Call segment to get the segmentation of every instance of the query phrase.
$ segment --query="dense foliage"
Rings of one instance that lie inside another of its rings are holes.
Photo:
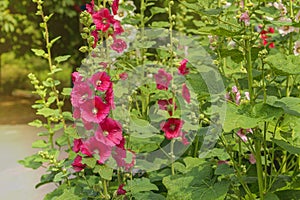
[[[299,36],[300,18],[299,0],[280,2],[249,0],[163,1],[142,0],[138,2],[117,0],[111,1],[101,0],[88,2],[79,16],[82,27],[81,35],[86,44],[78,50],[87,55],[82,64],[72,75],[74,88],[57,89],[60,84],[55,75],[63,69],[60,64],[70,59],[69,55],[53,56],[53,47],[59,45],[60,37],[50,35],[49,25],[52,15],[43,10],[44,0],[33,0],[37,5],[36,15],[40,16],[45,43],[44,48],[32,48],[34,54],[47,60],[49,67],[48,77],[39,81],[33,73],[28,75],[35,88],[34,93],[40,97],[33,106],[46,121],[35,120],[29,125],[45,128],[40,134],[41,139],[33,143],[32,148],[38,148],[39,152],[19,162],[25,166],[35,169],[44,166],[47,170],[36,187],[54,182],[57,186],[54,191],[46,195],[45,199],[201,199],[209,200],[226,199],[300,199],[300,109],[299,88],[300,40]],[[74,112],[63,111],[63,105],[70,98]]]

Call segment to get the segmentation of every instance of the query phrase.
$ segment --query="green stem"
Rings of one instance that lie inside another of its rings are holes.
[[[108,193],[107,184],[107,180],[103,179],[102,180],[103,188],[104,198],[103,196],[104,199],[108,199],[109,200],[110,198],[110,197]],[[102,196],[100,197],[102,198]]]
[[[253,72],[252,65],[251,48],[250,41],[248,38],[245,42],[246,52],[247,67],[248,79],[248,85],[250,97],[250,102],[253,107],[254,104],[254,100],[253,83]]]
[[[262,200],[264,200],[264,185],[263,172],[261,156],[261,141],[258,139],[257,138],[254,142],[255,146],[255,150],[256,164],[257,172],[258,182],[260,198]]]
[[[174,151],[174,145],[175,141],[176,140],[172,139],[170,145],[170,152],[171,150],[170,154],[171,158],[170,157],[171,161],[171,169],[172,175],[175,175],[174,162],[175,158]]]

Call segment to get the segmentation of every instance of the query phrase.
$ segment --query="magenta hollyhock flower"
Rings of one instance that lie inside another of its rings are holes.
[[[79,72],[73,72],[72,75],[72,83],[75,84],[79,82],[82,82],[82,78]]]
[[[189,90],[186,85],[185,82],[182,86],[182,92],[183,98],[187,101],[185,102],[190,103],[190,94]]]
[[[242,12],[240,19],[239,20],[240,22],[244,22],[245,26],[249,26],[250,24],[250,18],[248,12],[247,11],[243,13]]]
[[[79,152],[81,147],[83,144],[82,139],[74,139],[73,143],[74,143],[72,150],[76,153],[78,153]]]
[[[163,69],[159,69],[157,74],[154,74],[154,77],[156,81],[156,85],[157,89],[162,90],[168,90],[169,85],[172,79],[172,75],[168,73]]]
[[[111,48],[115,51],[119,53],[122,53],[127,47],[127,45],[125,41],[121,39],[114,39],[114,41],[112,45],[111,44]]]
[[[173,106],[175,106],[174,109],[175,111],[177,108],[177,106],[175,102],[173,105],[173,98],[168,99],[170,100],[158,100],[158,105],[161,110],[165,110],[168,111],[169,115],[171,116],[173,115],[172,111],[173,113]]]
[[[88,122],[100,123],[102,121],[107,117],[110,111],[110,107],[108,104],[104,103],[100,97],[97,96],[93,99],[87,100],[86,102],[81,105],[81,115],[83,119],[84,120]]]
[[[73,170],[74,168],[75,172],[79,172],[85,168],[87,166],[84,164],[82,164],[82,157],[78,155],[77,155],[74,160],[72,164]]]
[[[112,109],[113,109],[115,108],[114,97],[113,84],[110,84],[110,86],[107,90],[105,94],[105,100],[107,105]]]
[[[101,91],[103,92],[108,90],[108,89],[112,83],[109,75],[105,72],[98,72],[93,75],[92,76],[89,80],[89,82],[93,85],[96,90]]]
[[[189,73],[189,68],[186,67],[188,66],[186,66],[188,62],[188,60],[187,59],[183,59],[180,64],[179,68],[178,69],[178,73],[181,75],[185,75]]]
[[[94,128],[95,124],[96,123],[85,121],[87,120],[82,119],[83,124],[85,129],[88,130],[90,130]]]
[[[84,143],[86,147],[87,152],[91,153],[92,154],[97,154],[101,157],[99,158],[101,159],[97,160],[98,164],[103,164],[111,155],[111,147],[99,141],[94,137],[91,137],[86,141]]]
[[[95,48],[97,45],[97,43],[99,39],[98,31],[96,30],[95,30],[91,32],[91,34],[94,38],[94,42],[92,47]]]
[[[124,185],[125,184],[121,184],[118,188],[117,191],[117,195],[125,195],[126,194],[126,190],[123,189]]]
[[[92,0],[91,3],[86,4],[86,8],[87,12],[91,14],[95,13],[94,9],[95,3],[94,5],[94,0]]]
[[[108,9],[106,8],[102,8],[97,12],[92,14],[92,17],[95,24],[97,30],[102,30],[100,31],[106,32],[115,21],[113,17],[110,13]]]
[[[119,4],[119,0],[114,0],[112,4],[112,10],[114,15],[116,15],[118,12]]]
[[[255,164],[256,162],[256,160],[254,154],[250,153],[252,154],[249,154],[249,161],[251,164]]]
[[[79,119],[81,116],[81,111],[79,107],[73,107],[73,115],[74,119]]]
[[[71,102],[73,107],[78,107],[87,101],[92,97],[93,92],[90,87],[86,82],[78,82],[76,81],[71,93]]]
[[[119,78],[122,80],[126,80],[128,78],[128,74],[126,72],[122,72],[124,73],[119,74]]]
[[[265,46],[269,44],[269,47],[270,48],[275,48],[275,46],[274,42],[271,42],[269,43],[268,40],[269,37],[268,34],[273,34],[275,31],[273,27],[269,27],[267,31],[266,30],[262,30],[260,33],[260,36],[263,42],[264,47]]]
[[[161,126],[161,130],[163,130],[165,134],[165,137],[170,140],[171,139],[179,137],[182,133],[181,132],[182,127],[184,123],[184,121],[178,118],[169,118],[166,122],[162,122],[160,126]]]
[[[113,150],[112,155],[116,162],[118,166],[119,167],[123,167],[124,165],[124,158],[126,158],[125,140],[125,138],[124,137],[123,137],[119,144],[115,146],[114,151]]]
[[[106,118],[100,123],[98,128],[95,133],[95,138],[102,143],[108,146],[114,146],[120,144],[121,140],[123,139],[122,132],[122,128],[121,124],[117,121],[110,118]]]
[[[181,142],[185,145],[189,145],[190,143],[186,137],[185,137],[187,133],[185,132],[181,132]]]
[[[115,21],[114,25],[113,23],[114,30],[114,34],[117,35],[118,35],[124,32],[124,31],[123,27],[122,27],[120,22],[119,21]]]

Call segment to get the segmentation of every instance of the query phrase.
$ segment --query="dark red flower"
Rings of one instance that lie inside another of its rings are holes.
[[[163,130],[165,134],[165,137],[170,140],[171,139],[176,138],[182,135],[181,130],[184,123],[184,121],[180,119],[176,118],[170,118],[165,122],[161,123],[161,130]]]
[[[81,115],[84,120],[88,122],[100,123],[102,121],[107,117],[110,111],[110,107],[108,104],[104,103],[100,97],[97,96],[93,99],[91,99],[82,104],[81,109]]]
[[[119,78],[122,80],[126,80],[128,78],[128,74],[126,72],[122,72],[124,73],[119,74]]]
[[[270,44],[268,40],[269,40],[270,36],[267,35],[270,34],[271,34],[275,32],[274,29],[275,28],[269,27],[267,31],[266,30],[262,30],[260,33],[260,36],[262,40],[264,46],[268,45],[269,43],[269,48],[274,48],[275,46],[274,42],[270,42]]]
[[[173,104],[173,98],[168,99],[170,100],[158,100],[158,104],[160,109],[168,111],[169,115],[171,116],[173,115],[172,111],[173,113],[173,106],[176,106],[174,107],[174,111],[175,111],[177,107],[176,103]]]
[[[89,80],[89,82],[93,85],[96,90],[104,92],[105,91],[107,91],[111,84],[112,83],[109,75],[105,72],[98,72],[94,74]]]
[[[119,1],[120,0],[114,0],[112,6],[112,10],[114,15],[116,15],[118,13]]]
[[[106,118],[100,123],[98,128],[95,133],[95,138],[102,143],[108,146],[114,146],[120,144],[120,142],[123,138],[122,133],[122,128],[121,124],[117,121],[110,118]]]
[[[172,79],[172,75],[168,73],[163,69],[159,69],[157,74],[154,74],[154,79],[155,77],[157,89],[162,90],[168,90],[169,85]]]
[[[91,34],[94,38],[94,42],[92,47],[95,48],[97,45],[98,40],[99,40],[98,32],[99,31],[95,30],[91,32]]]
[[[183,98],[187,101],[185,102],[190,103],[190,94],[189,90],[186,85],[187,84],[183,84],[182,88],[182,92]]]
[[[186,67],[186,66],[188,62],[188,61],[189,60],[185,59],[183,60],[182,60],[178,69],[178,73],[182,75],[185,75],[189,73],[189,68]]]
[[[118,188],[117,193],[117,195],[125,195],[126,194],[126,190],[123,189],[124,185],[125,184],[121,184]]]
[[[77,155],[74,160],[72,164],[73,170],[74,168],[75,172],[79,172],[85,168],[87,166],[84,164],[82,164],[82,157],[78,155]]]
[[[110,13],[108,9],[107,8],[103,8],[97,12],[93,14],[92,15],[93,20],[96,26],[96,29],[105,32],[110,28],[111,24],[114,24],[115,21],[113,17]]]
[[[83,144],[82,140],[80,139],[74,139],[74,143],[73,141],[74,144],[72,150],[76,153],[78,153],[79,152],[81,147]]]
[[[127,47],[127,45],[125,41],[121,39],[114,39],[114,41],[112,45],[111,44],[111,48],[115,51],[119,53],[123,52]]]

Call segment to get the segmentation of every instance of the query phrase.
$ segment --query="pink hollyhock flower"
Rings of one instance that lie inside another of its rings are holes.
[[[124,73],[119,74],[119,78],[122,80],[126,80],[128,78],[128,74],[126,72],[122,72]]]
[[[256,162],[255,156],[251,153],[249,156],[249,161],[251,164],[255,164]]]
[[[73,141],[74,144],[72,150],[76,153],[78,153],[79,152],[81,147],[83,144],[82,140],[80,139],[74,139],[74,143]]]
[[[124,31],[123,27],[122,27],[120,22],[119,21],[115,21],[114,25],[113,23],[114,30],[114,34],[117,35],[118,35],[124,32]]]
[[[178,69],[178,73],[182,75],[185,75],[189,73],[189,68],[186,67],[186,66],[188,62],[188,61],[189,60],[185,59],[183,60],[182,60]]]
[[[245,26],[249,26],[250,24],[250,18],[248,12],[247,11],[243,13],[242,14],[239,20],[240,22],[244,22]]]
[[[79,172],[85,168],[87,166],[84,164],[82,164],[82,157],[78,155],[77,155],[74,160],[72,164],[73,170],[74,168],[75,172]]]
[[[180,119],[176,118],[170,118],[166,121],[168,122],[162,122],[160,126],[161,126],[161,131],[162,129],[165,133],[165,137],[170,140],[174,138],[175,138],[179,137],[182,133],[181,132],[182,127],[184,123],[184,121]]]
[[[241,96],[240,92],[237,92],[235,96],[235,102],[238,106],[240,104]]]
[[[174,109],[175,111],[177,108],[177,106],[175,102],[173,105],[173,99],[171,98],[168,100],[158,100],[158,104],[160,109],[168,111],[169,115],[171,116],[173,115],[172,110],[173,112],[173,106],[175,106]]]
[[[248,133],[253,133],[252,129],[246,129],[246,133],[244,133],[244,129],[240,129],[237,131],[237,135],[241,138],[242,141],[247,142],[248,141],[248,137],[245,135]]]
[[[110,118],[106,118],[100,123],[98,129],[97,129],[95,134],[95,138],[102,143],[108,146],[114,146],[120,144],[120,142],[123,138],[122,133],[122,128],[121,124],[117,121]]]
[[[125,184],[121,184],[118,188],[117,193],[117,195],[125,195],[126,194],[126,190],[123,189],[124,185]]]
[[[232,93],[237,93],[238,91],[238,90],[237,86],[233,86],[232,89]]]
[[[154,74],[154,79],[155,77],[157,89],[162,90],[168,90],[168,87],[172,79],[172,75],[168,73],[163,69],[159,69],[157,74]]]
[[[72,90],[71,95],[71,102],[73,107],[78,107],[87,101],[91,98],[92,98],[93,93],[89,85],[85,82],[75,82],[75,85]]]
[[[95,48],[97,45],[98,40],[99,40],[98,32],[99,31],[95,30],[91,32],[91,34],[94,38],[94,42],[92,47]]]
[[[115,107],[114,99],[113,84],[110,84],[110,86],[107,90],[105,94],[105,100],[108,106],[112,109],[116,108]]]
[[[190,143],[188,140],[185,136],[186,136],[186,132],[181,132],[181,140],[184,145],[189,145]]]
[[[94,0],[92,0],[91,3],[86,4],[86,9],[88,13],[93,14],[95,13],[94,9],[95,3],[94,5]]]
[[[295,56],[298,56],[300,53],[300,41],[296,41],[294,47],[294,51],[293,51]]]
[[[127,47],[127,45],[125,41],[121,39],[114,39],[114,41],[112,45],[111,44],[111,48],[115,51],[119,53],[122,53]]]
[[[119,4],[119,0],[114,0],[112,4],[112,10],[114,15],[116,15],[118,12]]]
[[[111,147],[105,144],[104,144],[96,139],[95,137],[91,137],[84,143],[86,146],[88,152],[93,154],[97,154],[101,157],[99,158],[101,159],[97,160],[98,164],[103,164],[111,155]]]
[[[285,5],[280,2],[276,2],[272,4],[274,5],[273,6],[277,9],[281,11],[281,15],[284,16],[287,14],[287,8],[284,6]]]
[[[72,83],[74,84],[82,82],[82,78],[79,72],[73,72],[72,75]]]
[[[245,98],[250,101],[250,93],[249,92],[245,92]]]
[[[84,120],[88,122],[100,123],[102,121],[106,118],[110,111],[110,107],[109,105],[104,103],[100,97],[97,96],[93,99],[87,100],[86,102],[81,105],[81,115],[83,119]]]
[[[108,89],[112,83],[109,75],[105,72],[98,72],[93,75],[92,76],[89,80],[89,82],[93,85],[96,90],[101,91],[103,92],[108,90]]]
[[[79,119],[81,116],[81,111],[79,107],[73,107],[73,116],[75,119]]]
[[[229,162],[226,160],[219,160],[217,164],[218,165],[227,164],[228,166]]]
[[[190,103],[190,94],[189,90],[186,85],[185,82],[182,86],[182,92],[183,98],[187,101],[185,102]]]
[[[90,130],[93,129],[96,124],[92,122],[89,122],[83,119],[81,119],[83,123],[84,127],[86,130]]]
[[[230,92],[228,92],[225,94],[225,98],[227,101],[231,101],[232,100],[230,94]]]
[[[107,8],[103,8],[97,12],[92,14],[92,17],[94,22],[96,26],[96,29],[105,32],[111,27],[109,26],[115,22],[115,21],[113,17],[110,13],[108,9]]]

